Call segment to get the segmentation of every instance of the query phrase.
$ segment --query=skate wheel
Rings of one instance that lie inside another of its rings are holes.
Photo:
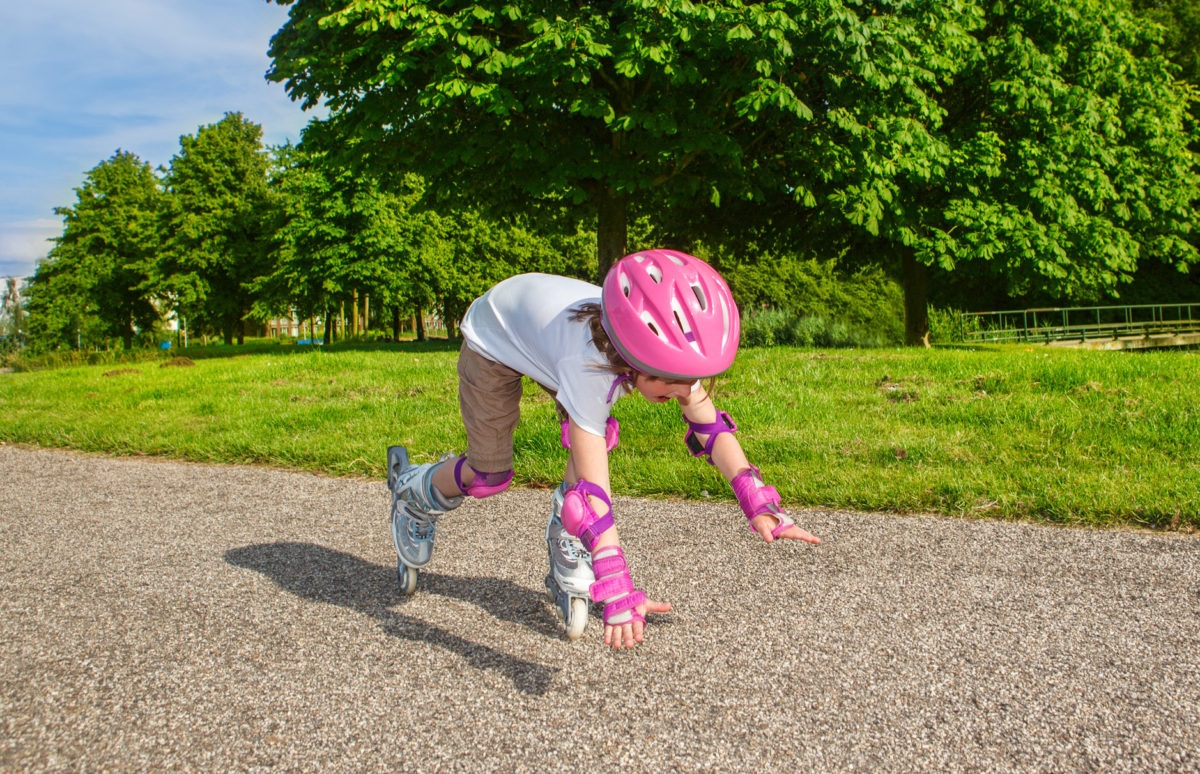
[[[588,601],[581,598],[571,598],[569,602],[569,613],[566,622],[566,631],[568,639],[572,641],[579,639],[583,634],[588,621],[589,611]]]
[[[412,595],[416,590],[418,577],[419,573],[417,569],[406,566],[403,562],[398,562],[397,577],[399,588],[402,594],[406,596]]]

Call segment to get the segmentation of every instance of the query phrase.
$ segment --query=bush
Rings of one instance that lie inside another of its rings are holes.
[[[802,259],[794,257],[762,256],[754,260],[723,259],[715,255],[714,260],[728,280],[743,313],[743,332],[747,346],[788,345],[818,347],[869,347],[897,345],[903,341],[903,294],[898,284],[876,266],[848,272],[841,269],[837,260]]]
[[[767,347],[777,345],[826,348],[881,347],[893,344],[878,333],[841,322],[813,316],[802,317],[791,311],[774,309],[764,309],[742,316],[742,343],[749,347]]]
[[[976,316],[965,317],[963,311],[951,308],[939,309],[929,307],[928,314],[930,333],[930,342],[936,344],[946,344],[961,343],[965,341],[965,334],[979,329],[979,320]]]

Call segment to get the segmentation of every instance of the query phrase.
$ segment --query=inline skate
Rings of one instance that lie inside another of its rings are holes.
[[[392,446],[387,449],[388,486],[392,494],[390,522],[394,543],[398,556],[397,578],[400,590],[405,595],[412,595],[416,589],[419,570],[428,564],[432,556],[438,517],[461,504],[462,497],[446,498],[432,486],[432,475],[439,463],[428,463],[410,466],[406,447]]]
[[[545,532],[550,569],[545,579],[547,594],[550,600],[556,607],[565,624],[568,639],[573,641],[582,636],[587,624],[590,606],[590,586],[595,580],[591,564],[591,557],[578,538],[573,537],[563,526],[560,515],[566,489],[565,482],[553,494],[551,516]]]

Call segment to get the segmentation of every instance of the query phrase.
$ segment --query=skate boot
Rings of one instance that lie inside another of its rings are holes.
[[[594,580],[590,555],[578,538],[573,537],[563,526],[560,517],[565,491],[565,482],[553,494],[552,511],[545,535],[548,551],[550,570],[545,579],[545,585],[549,599],[554,603],[565,624],[568,640],[575,640],[582,636],[587,624],[590,601],[590,587]]]
[[[428,564],[432,556],[437,520],[440,515],[458,506],[463,497],[446,498],[432,486],[432,475],[438,463],[428,463],[414,466],[409,464],[406,447],[392,446],[387,450],[388,484],[393,496],[391,510],[391,528],[398,559],[397,577],[401,593],[411,596],[416,590],[418,570]]]

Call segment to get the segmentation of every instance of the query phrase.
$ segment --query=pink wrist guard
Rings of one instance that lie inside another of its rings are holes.
[[[753,466],[738,473],[732,480],[731,485],[739,504],[748,520],[753,520],[757,515],[770,514],[776,517],[780,523],[772,531],[772,537],[775,538],[794,523],[783,511],[780,506],[781,498],[775,487],[767,486],[763,481],[759,469]]]
[[[616,546],[599,550],[593,557],[592,565],[596,580],[590,587],[590,595],[593,603],[604,603],[603,618],[605,625],[622,625],[636,620],[644,623],[645,619],[635,608],[646,603],[646,594],[634,587],[628,566],[621,548]]]
[[[618,445],[619,439],[619,423],[615,417],[609,416],[606,422],[606,430],[605,434],[606,446],[606,450],[610,451]],[[564,449],[571,449],[569,435],[569,420],[564,420],[561,425],[561,443]]]
[[[591,552],[600,536],[614,525],[611,509],[611,500],[602,488],[585,480],[581,479],[566,492],[560,511],[560,518],[565,529],[572,535],[580,539],[586,549]],[[596,497],[609,506],[609,512],[601,516],[596,511],[589,501],[588,495]]]

